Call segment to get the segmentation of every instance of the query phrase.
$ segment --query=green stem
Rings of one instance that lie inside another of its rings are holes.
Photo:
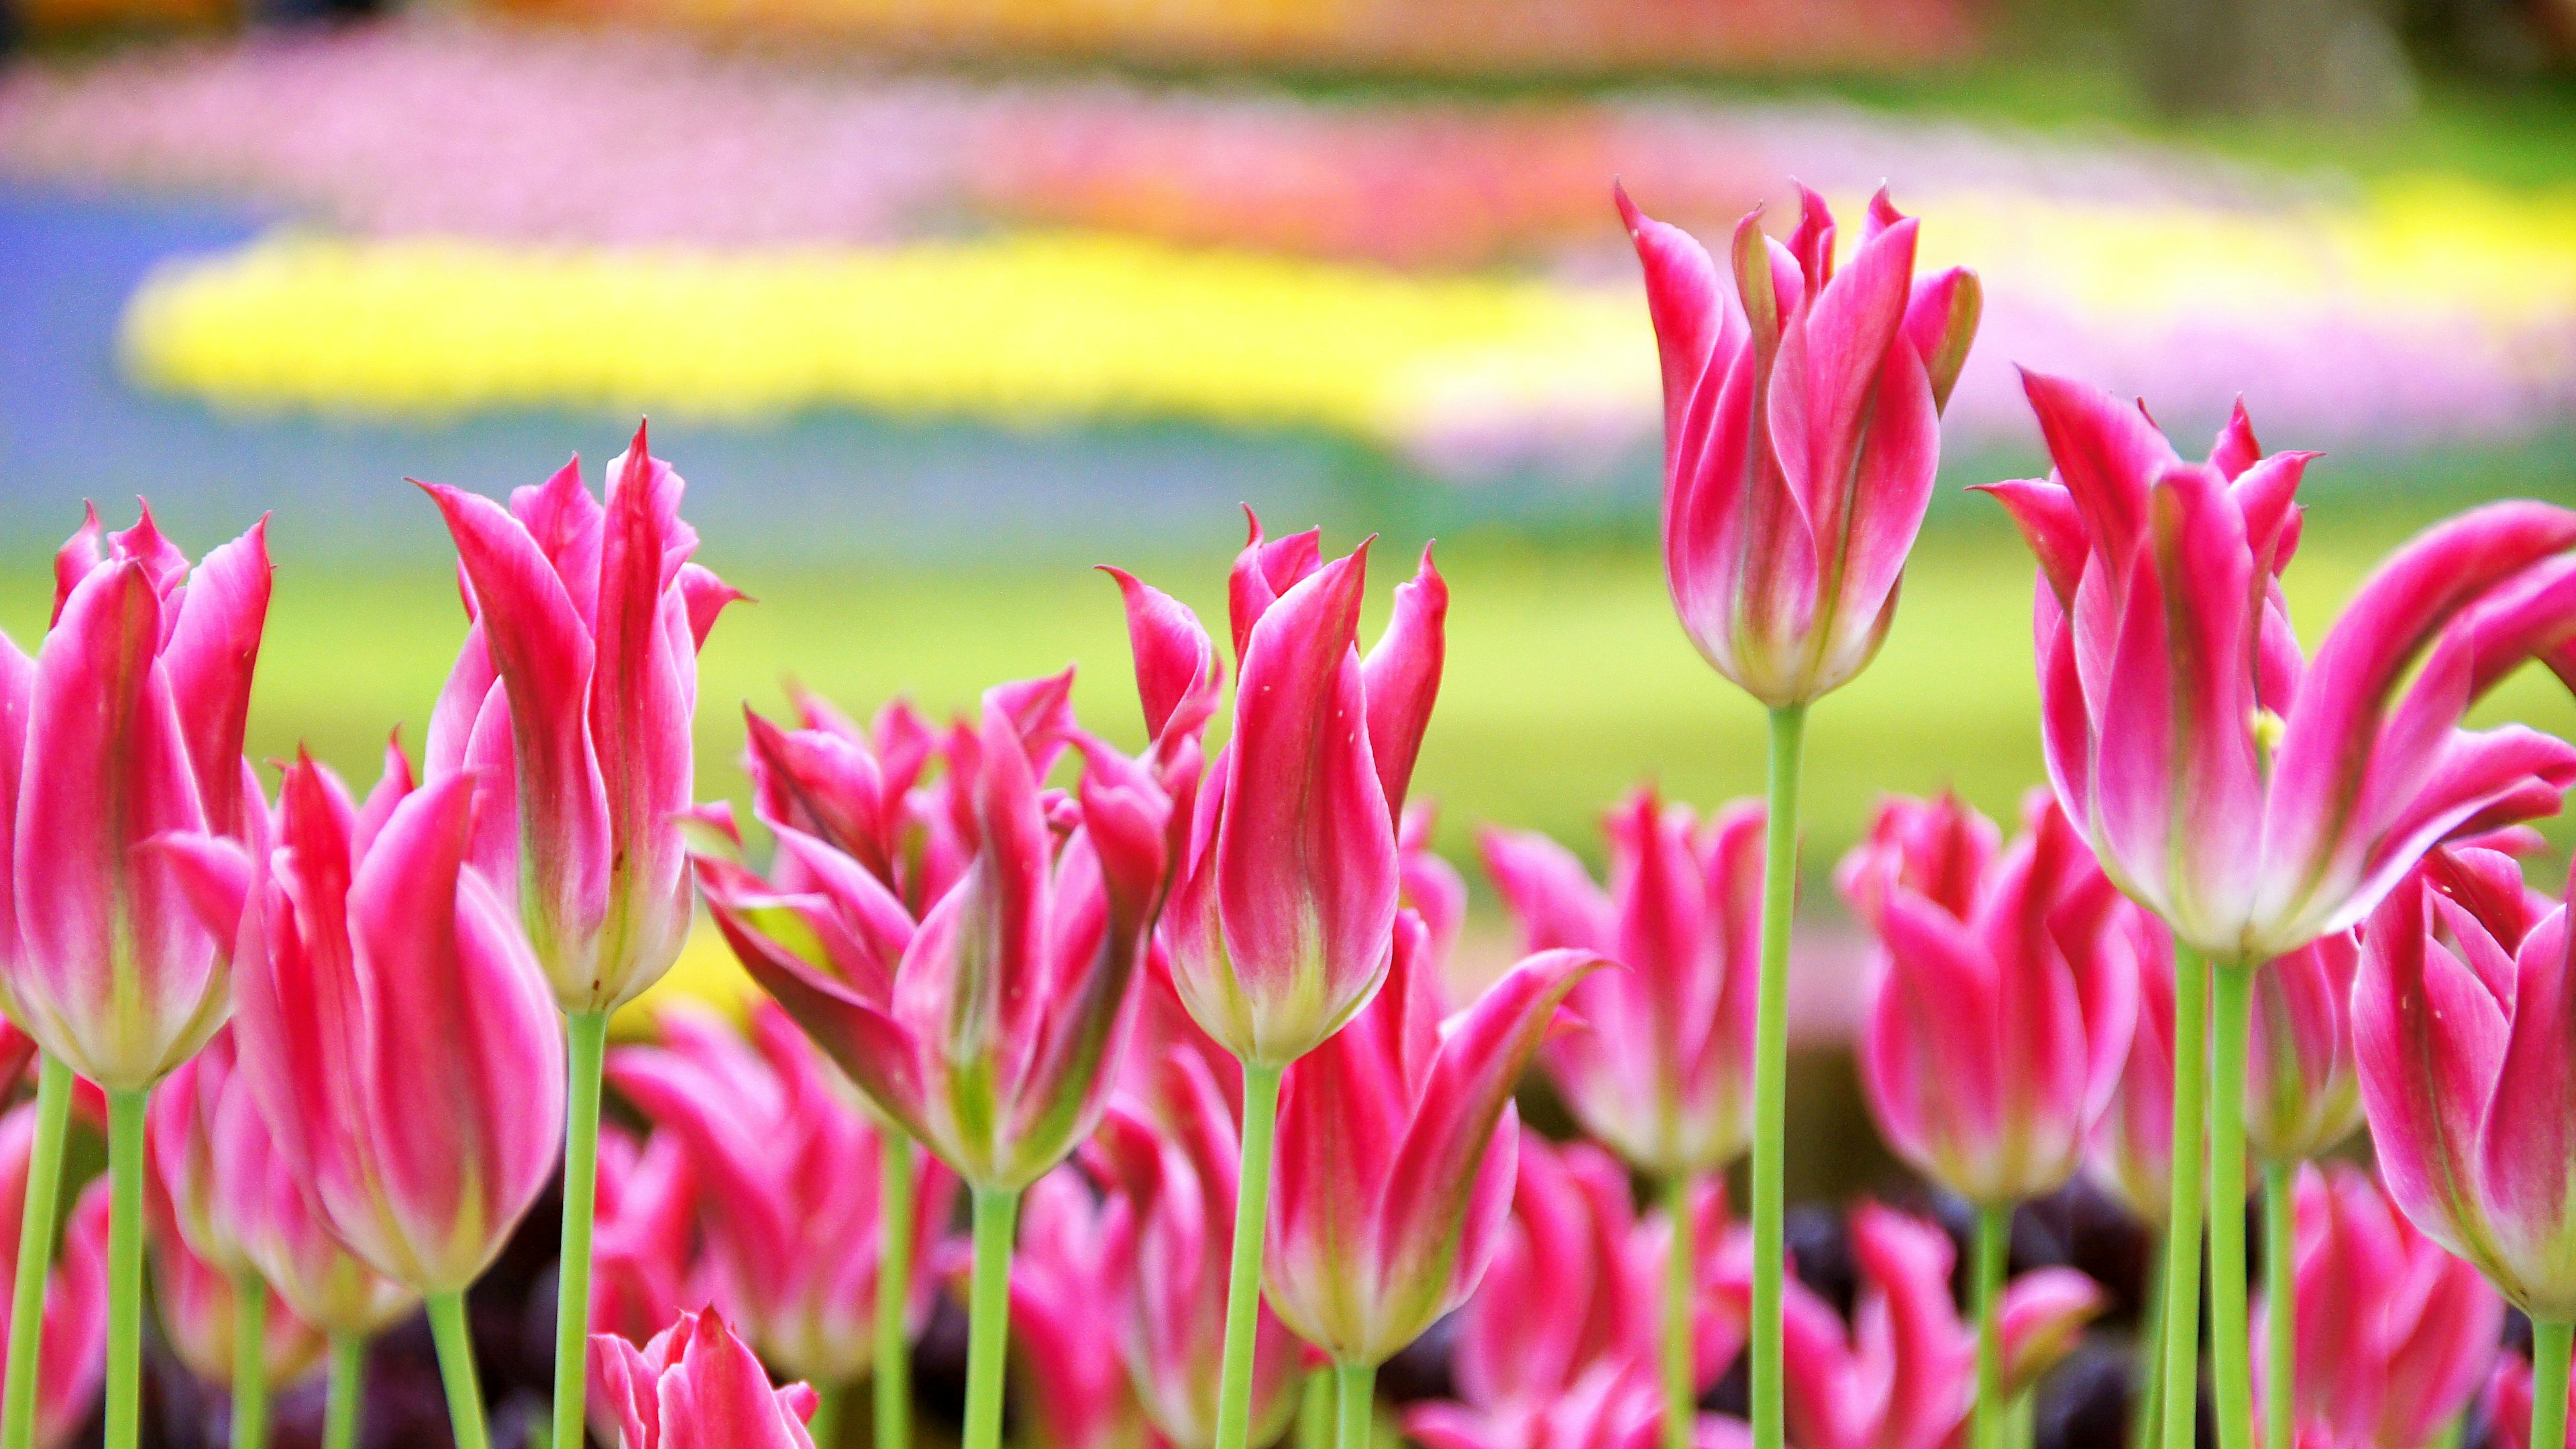
[[[364,1394],[369,1341],[362,1333],[335,1334],[329,1344],[329,1376],[322,1449],[355,1449]]]
[[[555,1353],[552,1443],[556,1449],[581,1449],[585,1442],[586,1388],[597,1148],[602,1070],[610,1016],[604,1010],[569,1014],[567,1020],[569,1080]]]
[[[2264,1172],[2266,1241],[2264,1254],[2267,1350],[2264,1445],[2294,1444],[2297,1315],[2295,1265],[2295,1162],[2266,1162]]]
[[[969,1345],[962,1449],[998,1449],[1001,1439],[1010,1307],[1009,1280],[1014,1231],[1021,1190],[980,1187],[973,1190],[973,1265],[970,1295]]]
[[[1374,1438],[1374,1383],[1377,1371],[1375,1364],[1338,1363],[1333,1370],[1337,1395],[1337,1419],[1335,1449],[1368,1449]]]
[[[2005,1436],[2008,1449],[2032,1449],[2036,1442],[2036,1390],[2022,1392],[2015,1397],[2011,1406]]]
[[[21,1221],[6,1363],[5,1389],[0,1389],[0,1449],[29,1449],[33,1442],[44,1302],[59,1202],[62,1161],[75,1077],[68,1065],[49,1054],[42,1057],[36,1101],[37,1113]]]
[[[455,1449],[488,1449],[488,1433],[462,1292],[429,1295],[425,1299],[425,1308],[432,1332],[448,1407]]]
[[[1294,1440],[1299,1449],[1332,1449],[1332,1439],[1335,1432],[1336,1384],[1331,1374],[1319,1371],[1308,1374],[1302,1389]]]
[[[2204,1197],[2203,1175],[2209,979],[2206,962],[2193,950],[2177,946],[2175,964],[2175,1060],[2173,1100],[2171,1192],[2165,1255],[2166,1299],[2161,1332],[2164,1358],[2161,1406],[2164,1449],[2195,1449],[2199,1323],[2199,1299]]]
[[[1998,1449],[2009,1406],[2003,1402],[2000,1321],[2002,1289],[2007,1265],[2013,1209],[2010,1204],[1980,1206],[1978,1213],[1974,1258],[1974,1304],[1977,1322],[1976,1387],[1969,1443],[1972,1449]]]
[[[1663,1301],[1662,1370],[1665,1404],[1662,1440],[1665,1449],[1691,1449],[1696,1413],[1696,1358],[1694,1338],[1697,1247],[1688,1173],[1676,1171],[1664,1180],[1663,1189],[1670,1233]]]
[[[2127,1443],[2133,1449],[2155,1449],[2159,1442],[2163,1388],[2161,1373],[2166,1326],[2165,1315],[2168,1253],[2161,1240],[2151,1248],[2148,1292],[2140,1325],[2142,1343],[2133,1380],[2130,1427]]]
[[[104,1444],[107,1449],[137,1449],[140,1427],[141,1351],[143,1290],[144,1130],[149,1088],[108,1092],[111,1205],[109,1252],[109,1305]]]
[[[1279,1065],[1243,1061],[1244,1095],[1239,1189],[1230,1254],[1228,1293],[1214,1449],[1247,1449],[1250,1430],[1250,1395],[1261,1281],[1261,1267],[1273,1161],[1273,1145],[1281,1072]]]
[[[881,1245],[874,1318],[873,1403],[875,1449],[908,1449],[910,1409],[909,1310],[915,1223],[916,1168],[912,1138],[900,1129],[886,1123],[879,1128]]]
[[[2221,1449],[2251,1449],[2253,1418],[2251,1395],[2251,1341],[2247,1297],[2245,1184],[2246,1168],[2243,1104],[2253,969],[2241,963],[2221,963],[2216,969],[2212,1027],[2213,1057],[2209,1087],[2210,1181],[2209,1231],[2212,1362]]]
[[[246,1271],[233,1276],[234,1313],[230,1443],[233,1449],[266,1449],[268,1421],[268,1391],[266,1354],[268,1286],[256,1271]]]
[[[2566,1439],[2571,1346],[2576,1346],[2576,1324],[2535,1320],[2533,1326],[2534,1391],[2529,1449],[2565,1449]]]
[[[817,1406],[807,1423],[809,1440],[815,1449],[833,1449],[838,1442],[841,1414],[849,1385],[845,1381],[829,1380],[814,1385]]]
[[[1755,1449],[1784,1449],[1783,1307],[1785,1203],[1786,985],[1796,878],[1798,790],[1806,705],[1773,708],[1770,718],[1763,912],[1757,998],[1751,1186],[1754,1248],[1750,1337],[1750,1389]]]

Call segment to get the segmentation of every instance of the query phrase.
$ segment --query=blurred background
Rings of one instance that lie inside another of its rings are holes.
[[[2038,777],[2025,552],[1970,484],[2044,468],[2011,369],[2022,362],[2141,394],[2192,452],[2242,394],[2268,446],[2325,449],[2291,594],[2311,641],[2377,556],[2434,516],[2495,495],[2576,498],[2576,0],[416,0],[0,0],[0,626],[30,645],[45,623],[45,558],[94,497],[117,526],[143,493],[193,553],[271,511],[279,581],[252,727],[255,755],[310,745],[361,778],[396,724],[417,736],[463,627],[445,538],[406,474],[495,492],[539,480],[576,449],[597,469],[649,412],[655,449],[687,475],[705,561],[758,598],[719,627],[704,657],[703,794],[739,794],[740,703],[775,709],[788,674],[861,711],[898,692],[945,711],[993,681],[1081,662],[1088,721],[1130,744],[1139,735],[1115,590],[1085,566],[1116,560],[1216,616],[1246,501],[1278,532],[1322,523],[1335,550],[1380,532],[1379,613],[1398,562],[1433,535],[1455,591],[1448,681],[1416,786],[1443,803],[1439,843],[1477,882],[1469,969],[1510,949],[1472,850],[1481,823],[1547,828],[1597,860],[1600,810],[1641,779],[1705,806],[1761,785],[1761,715],[1700,665],[1668,615],[1654,542],[1660,428],[1652,343],[1609,182],[1710,238],[1758,203],[1793,218],[1796,176],[1852,215],[1882,180],[1923,224],[1924,260],[1983,271],[1987,321],[1946,423],[1944,481],[1882,662],[1817,711],[1810,735],[1806,924],[1797,997],[1807,1130],[1800,1194],[1831,1198],[1885,1179],[1836,1048],[1861,965],[1822,876],[1883,792],[1954,788],[2001,816]],[[2566,692],[2536,676],[2514,681],[2486,712],[2576,732]],[[694,949],[681,977],[696,990],[733,990],[719,952]]]

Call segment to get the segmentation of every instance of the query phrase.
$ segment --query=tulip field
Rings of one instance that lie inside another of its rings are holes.
[[[1487,18],[1444,4],[516,0],[70,40],[56,0],[0,5],[0,898],[0,1449],[2570,1449],[2576,1274],[2576,172],[2562,93],[2425,94],[2411,127],[2104,126],[1954,117],[1907,88],[1972,94],[2001,19],[1954,0],[1757,1],[1682,17],[1646,0],[1555,0]],[[1775,90],[1727,65],[1858,67]],[[2576,48],[2529,16],[2535,68]]]

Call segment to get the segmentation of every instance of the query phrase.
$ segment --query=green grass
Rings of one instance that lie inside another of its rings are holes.
[[[1442,847],[1463,857],[1482,821],[1547,829],[1597,856],[1596,818],[1619,793],[1646,778],[1699,805],[1758,791],[1763,767],[1761,712],[1701,663],[1670,617],[1655,551],[1639,541],[1548,545],[1493,532],[1441,545],[1453,592],[1450,662],[1417,787],[1443,803]],[[860,712],[899,692],[941,713],[967,706],[986,683],[1081,663],[1077,703],[1091,727],[1131,745],[1140,732],[1116,590],[1080,565],[1052,561],[977,570],[739,565],[708,559],[760,599],[727,615],[705,654],[699,729],[703,794],[739,796],[740,703],[775,711],[789,673]],[[1807,779],[1807,862],[1819,870],[1856,837],[1879,794],[1955,788],[1999,815],[2040,778],[2028,626],[2031,568],[2017,537],[1988,518],[1937,518],[1914,559],[1893,638],[1872,670],[1814,710]],[[385,731],[400,723],[414,749],[463,628],[451,572],[430,562],[351,571],[284,543],[250,737],[255,756],[281,756],[303,740],[362,785],[373,777]],[[2307,545],[2291,577],[2294,608],[2312,645],[2369,565],[2430,514],[2431,505],[2343,500],[2312,510]],[[1193,603],[1221,637],[1225,551],[1120,560]],[[2576,706],[2547,675],[2526,671],[2482,711],[2576,734]],[[47,581],[22,564],[0,572],[0,622],[22,641],[41,630]],[[1373,574],[1376,612],[1412,548],[1387,541]]]

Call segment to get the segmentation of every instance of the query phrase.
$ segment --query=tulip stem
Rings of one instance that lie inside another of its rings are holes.
[[[567,1014],[569,1088],[563,1180],[563,1212],[557,1286],[558,1295],[553,1392],[552,1444],[558,1449],[581,1449],[585,1443],[586,1385],[597,1151],[602,1073],[609,1020],[606,1010]]]
[[[2253,968],[2243,963],[2221,963],[2216,969],[2212,1028],[2213,1058],[2208,1089],[2210,1186],[2209,1234],[2212,1355],[2221,1449],[2251,1449],[2253,1422],[2251,1398],[2251,1340],[2247,1301],[2245,1173],[2246,1169],[2243,1107]]]
[[[106,1449],[134,1449],[139,1442],[143,1287],[144,1131],[149,1088],[112,1090],[107,1093],[111,1208],[109,1244],[109,1311],[103,1443]]]
[[[2164,1449],[2196,1449],[2201,1245],[2203,1223],[2204,1089],[2208,1070],[2207,1039],[2209,981],[2206,961],[2194,950],[2176,946],[2172,1162],[2165,1269],[2165,1301],[2162,1315],[2163,1387],[2160,1400]]]
[[[1696,1358],[1694,1338],[1697,1246],[1688,1172],[1676,1171],[1664,1180],[1665,1211],[1670,1232],[1663,1300],[1662,1370],[1664,1393],[1663,1449],[1690,1449],[1696,1416]]]
[[[977,1186],[973,1192],[973,1264],[971,1284],[966,1394],[962,1449],[998,1449],[1001,1439],[1010,1307],[1009,1276],[1020,1190]]]
[[[432,1332],[446,1397],[455,1449],[488,1449],[488,1433],[462,1292],[427,1295],[424,1304]]]
[[[2565,1449],[2571,1354],[2571,1346],[2576,1346],[2576,1326],[2566,1321],[2533,1321],[2534,1390],[2529,1449]]]
[[[841,1413],[848,1385],[841,1380],[826,1380],[812,1385],[816,1396],[815,1408],[806,1423],[809,1440],[815,1449],[833,1449],[838,1442]]]
[[[234,1313],[230,1443],[233,1449],[266,1449],[268,1422],[268,1390],[266,1353],[268,1286],[256,1271],[244,1271],[233,1276]]]
[[[2264,1254],[2267,1354],[2264,1445],[2294,1444],[2297,1311],[2295,1265],[2295,1162],[2267,1160],[2264,1170],[2266,1240]]]
[[[908,1325],[915,1219],[916,1171],[912,1139],[900,1129],[886,1123],[879,1128],[881,1245],[875,1305],[873,1367],[873,1430],[875,1449],[907,1449],[909,1439],[910,1383]]]
[[[1334,1376],[1337,1394],[1337,1419],[1335,1449],[1368,1449],[1372,1442],[1374,1425],[1374,1384],[1377,1371],[1376,1364],[1340,1363],[1335,1365]]]
[[[2009,1252],[2013,1207],[2009,1204],[1979,1206],[1974,1247],[1974,1307],[1977,1319],[1976,1388],[1969,1443],[1972,1449],[1999,1449],[2010,1407],[2003,1402],[2000,1324],[2000,1303]]]
[[[1299,1449],[1332,1449],[1332,1440],[1337,1428],[1335,1421],[1337,1385],[1332,1375],[1322,1372],[1309,1373],[1302,1389],[1294,1440]]]
[[[1261,1268],[1273,1162],[1273,1144],[1282,1067],[1247,1060],[1242,1063],[1244,1079],[1243,1124],[1238,1198],[1229,1261],[1229,1282],[1214,1449],[1246,1449],[1249,1440],[1251,1384],[1261,1283]]]
[[[1754,1256],[1751,1298],[1750,1387],[1755,1449],[1781,1449],[1785,1442],[1783,1315],[1785,1210],[1786,986],[1796,879],[1797,805],[1806,705],[1794,704],[1772,709],[1770,717],[1763,908],[1755,1038],[1754,1111],[1751,1181]]]
[[[6,1364],[5,1391],[0,1391],[0,1445],[8,1449],[29,1449],[33,1442],[45,1295],[59,1203],[62,1162],[75,1077],[69,1066],[49,1053],[41,1057],[36,1104],[36,1118],[20,1227]]]
[[[329,1376],[322,1449],[355,1449],[365,1386],[369,1341],[363,1334],[347,1333],[333,1336],[329,1346]]]
[[[2132,1449],[2154,1449],[2159,1444],[2163,1387],[2161,1372],[2166,1331],[2165,1312],[2168,1293],[2168,1252],[2161,1240],[2151,1245],[2147,1295],[2139,1322],[2140,1350],[2132,1380],[2129,1443]]]

